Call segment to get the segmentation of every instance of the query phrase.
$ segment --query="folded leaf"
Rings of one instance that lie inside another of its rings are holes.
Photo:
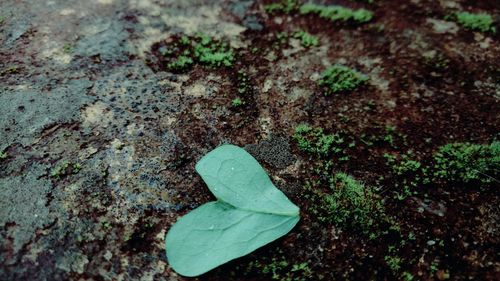
[[[166,237],[166,250],[169,263],[174,270],[183,276],[197,276],[231,260],[245,255],[264,245],[268,244],[289,232],[299,222],[299,208],[295,205],[280,191],[273,185],[268,176],[256,160],[242,148],[230,145],[223,145],[204,156],[196,165],[196,169],[219,201],[204,204],[181,218],[172,226]]]
[[[196,165],[196,169],[206,183],[208,187],[218,200],[222,201],[242,209],[251,211],[294,216],[298,215],[299,208],[295,205],[279,190],[274,186],[269,177],[259,163],[247,152],[243,149],[232,145],[223,145],[212,151],[203,157]]]
[[[199,207],[183,217],[172,227],[167,236],[167,255],[170,265],[180,274],[186,276],[197,276],[233,259],[243,256],[272,241],[288,233],[298,222],[299,217],[282,216],[241,210],[220,202],[210,202]]]

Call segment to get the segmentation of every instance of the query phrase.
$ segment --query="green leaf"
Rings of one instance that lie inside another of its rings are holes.
[[[256,160],[247,152],[243,149],[232,145],[223,145],[212,151],[202,158],[196,165],[196,169],[206,183],[208,187],[218,200],[225,202],[237,208],[250,211],[289,216],[298,216],[299,208],[295,205],[279,190],[275,187],[264,170]]]
[[[299,208],[295,205],[279,190],[272,183],[265,171],[255,159],[243,149],[232,145],[224,145],[217,148],[206,155],[197,163],[196,169],[218,201],[206,203],[179,219],[169,231],[166,237],[166,250],[169,263],[176,272],[185,276],[198,276],[218,266],[236,258],[243,256],[271,242],[288,233],[299,221]]]

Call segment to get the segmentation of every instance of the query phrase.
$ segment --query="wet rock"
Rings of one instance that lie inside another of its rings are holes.
[[[16,256],[23,246],[30,242],[35,236],[36,231],[45,227],[51,223],[54,219],[49,217],[49,210],[47,206],[48,199],[52,186],[50,181],[40,177],[45,173],[43,165],[35,165],[25,170],[22,175],[0,179],[0,226],[5,229],[0,232],[3,237],[0,241],[0,247],[4,249],[10,249],[9,242],[11,238],[12,244],[12,253]],[[8,251],[2,250],[0,259],[10,264],[14,261],[13,257],[8,255]]]
[[[61,258],[57,263],[56,267],[64,271],[69,272],[75,272],[81,274],[85,271],[85,267],[89,262],[89,260],[87,256],[83,255],[80,251],[74,252],[67,251]]]
[[[248,15],[250,16],[246,16],[242,22],[242,24],[250,30],[257,31],[261,31],[264,27],[260,21],[257,16],[253,15]]]
[[[80,36],[83,37],[75,44],[74,52],[79,55],[88,57],[98,55],[104,60],[121,60],[126,59],[128,53],[133,53],[132,47],[128,41],[129,33],[124,28],[123,24],[115,20],[111,20],[104,18],[102,18],[97,20],[93,21],[86,25]]]
[[[0,122],[0,152],[12,143],[19,143],[25,145],[29,145],[33,143],[35,139],[45,129],[55,124],[68,123],[79,121],[80,109],[83,105],[92,102],[94,98],[86,94],[91,86],[91,82],[87,79],[73,80],[50,91],[40,90],[26,90],[0,89]]]
[[[253,0],[246,0],[244,1],[232,1],[230,10],[231,10],[232,13],[241,20],[242,19],[243,19],[247,12],[249,8],[253,5],[255,1]]]

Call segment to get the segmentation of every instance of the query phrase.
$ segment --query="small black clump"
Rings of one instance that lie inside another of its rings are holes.
[[[271,134],[270,138],[267,140],[263,140],[256,144],[250,144],[245,146],[245,150],[248,152],[259,161],[262,161],[275,167],[281,169],[286,167],[290,165],[295,161],[295,157],[291,154],[290,149],[290,145],[287,139],[283,137],[277,136]]]

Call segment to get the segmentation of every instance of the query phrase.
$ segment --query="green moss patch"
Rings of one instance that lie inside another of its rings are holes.
[[[305,152],[321,156],[325,156],[331,153],[332,149],[336,143],[340,143],[344,141],[342,139],[339,135],[331,134],[325,134],[322,128],[314,128],[306,124],[302,124],[296,127],[294,136],[293,137],[297,142],[299,149]]]
[[[165,60],[164,67],[168,70],[174,72],[185,72],[192,68],[193,65],[197,63],[213,68],[228,67],[232,66],[235,59],[234,56],[234,51],[230,48],[226,42],[220,41],[203,34],[198,34],[198,35],[191,37],[186,36],[174,37],[172,41],[164,46],[160,47],[158,50],[160,54]]]
[[[346,91],[351,91],[357,88],[363,84],[368,80],[368,77],[348,67],[339,64],[335,64],[322,73],[321,78],[319,81],[319,85],[325,87],[326,91],[326,94],[336,93]]]
[[[479,182],[483,184],[488,184],[494,182],[498,182],[500,175],[500,142],[496,141],[491,144],[487,145],[464,143],[453,143],[442,146],[435,154],[433,158],[433,176],[435,180],[449,182],[457,182],[466,183]]]
[[[420,161],[416,160],[411,151],[403,155],[385,153],[384,157],[391,168],[395,180],[394,187],[395,197],[400,200],[403,200],[410,196],[415,194],[423,184],[427,184],[430,182],[427,176],[427,169]]]
[[[339,227],[360,230],[366,234],[370,233],[374,235],[378,232],[378,223],[386,223],[385,211],[381,201],[376,195],[372,187],[366,186],[348,174],[342,172],[338,172],[332,175],[326,177],[329,179],[321,185],[328,185],[328,190],[320,191],[316,185],[305,187],[313,192],[316,205],[312,206],[310,211],[317,216],[318,220],[325,223],[331,223]]]
[[[192,44],[194,52],[194,57],[198,59],[200,63],[213,67],[218,67],[225,66],[227,67],[232,66],[234,59],[234,55],[233,50],[229,47],[227,43],[215,40],[205,35],[201,35],[196,38]]]
[[[363,9],[354,10],[340,6],[333,5],[329,6],[319,5],[309,3],[301,6],[300,9],[300,14],[318,14],[322,18],[335,22],[337,21],[341,21],[345,22],[350,21],[358,23],[365,23],[370,21],[373,17],[373,12]]]
[[[297,144],[299,149],[316,157],[322,158],[329,157],[334,157],[335,161],[342,162],[349,160],[348,150],[355,146],[355,141],[349,136],[342,132],[327,134],[324,132],[323,128],[318,128],[312,127],[306,124],[301,124],[296,127],[293,137]]]
[[[293,37],[300,40],[303,47],[307,48],[311,47],[316,46],[318,45],[319,41],[318,37],[315,36],[308,33],[304,31],[298,31],[293,34]]]
[[[240,98],[236,98],[231,101],[231,105],[236,108],[237,107],[241,107],[244,103]]]
[[[63,161],[53,168],[50,173],[50,176],[54,178],[59,179],[65,176],[71,175],[73,174],[77,174],[82,168],[81,164],[77,163],[72,163],[67,161]]]
[[[495,33],[496,29],[494,26],[494,21],[492,16],[486,13],[477,13],[477,14],[466,12],[457,12],[455,16],[456,21],[466,28],[471,30],[475,30],[483,32],[490,32]]]
[[[287,14],[297,9],[299,5],[299,1],[297,0],[281,0],[264,6],[264,8],[266,12],[271,14],[278,13],[285,13]]]

